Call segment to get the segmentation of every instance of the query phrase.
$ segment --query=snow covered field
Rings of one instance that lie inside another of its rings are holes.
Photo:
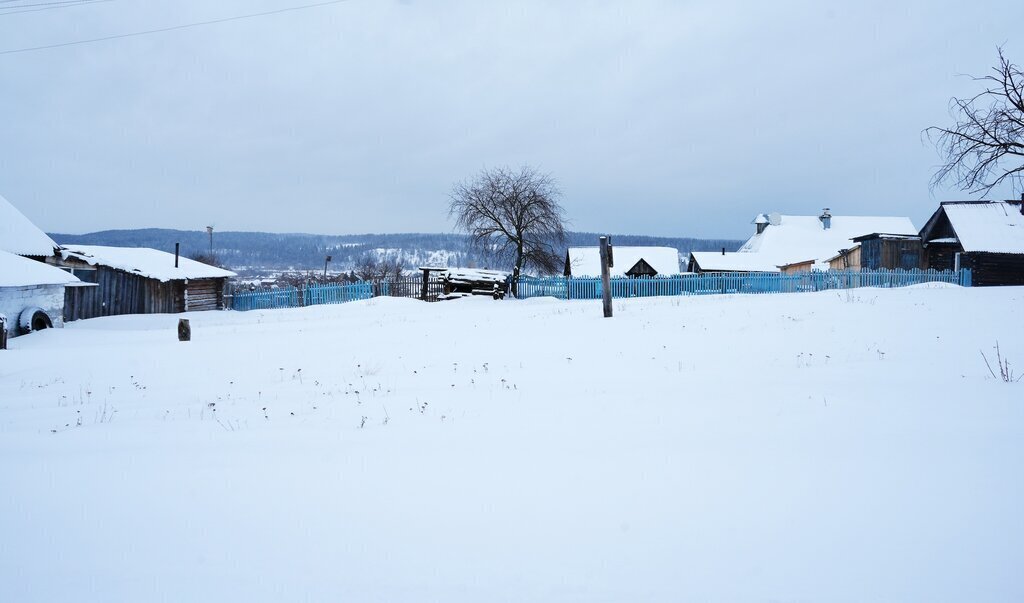
[[[176,316],[141,316],[90,320],[12,340],[0,363],[0,601],[1024,601],[1024,384],[993,380],[978,350],[994,361],[994,344],[1024,372],[1024,288],[970,289],[934,286],[773,296],[668,298],[616,301],[614,320],[600,318],[600,302],[462,300],[434,305],[393,298],[294,310],[192,314],[193,342],[176,341]]]

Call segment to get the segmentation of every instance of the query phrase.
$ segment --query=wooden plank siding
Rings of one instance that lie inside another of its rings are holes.
[[[177,313],[186,311],[186,296],[189,300],[187,311],[224,309],[224,278],[164,282],[105,266],[96,266],[96,287],[69,287],[65,289],[64,321],[128,314]]]
[[[875,238],[860,241],[861,249],[861,268],[874,270],[881,269],[897,269],[910,270],[928,267],[922,259],[922,246],[919,239],[903,239]],[[953,269],[951,265],[945,269]]]

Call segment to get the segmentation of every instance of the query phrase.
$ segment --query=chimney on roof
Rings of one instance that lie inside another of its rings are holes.
[[[760,234],[764,232],[765,228],[769,225],[769,218],[766,214],[762,213],[756,216],[753,222],[756,226],[756,234]]]
[[[819,217],[823,225],[823,229],[827,230],[830,229],[832,216],[829,208],[824,208],[822,213]]]

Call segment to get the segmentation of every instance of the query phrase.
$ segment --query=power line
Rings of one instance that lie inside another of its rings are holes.
[[[26,8],[23,10],[13,10],[19,8],[30,5],[8,6],[4,6],[0,7],[0,11],[7,11],[5,12],[0,12],[0,16],[11,15],[24,13],[69,8],[82,5],[114,1],[112,0],[80,0],[73,2],[67,2],[47,3],[41,8]]]
[[[292,6],[268,11],[239,15],[148,30],[54,44],[0,51],[0,55],[12,54],[42,50],[99,42],[166,32],[251,18],[266,16],[343,3],[350,0],[330,0],[309,4]]]
[[[43,6],[60,5],[79,4],[90,0],[60,0],[58,1],[40,2],[36,3],[22,4],[14,4],[0,8],[2,10],[34,7]]]

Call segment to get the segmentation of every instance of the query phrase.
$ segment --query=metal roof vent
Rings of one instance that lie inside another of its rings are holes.
[[[831,225],[831,220],[832,216],[829,208],[824,208],[822,213],[819,217],[822,223],[825,230],[830,229]]]

